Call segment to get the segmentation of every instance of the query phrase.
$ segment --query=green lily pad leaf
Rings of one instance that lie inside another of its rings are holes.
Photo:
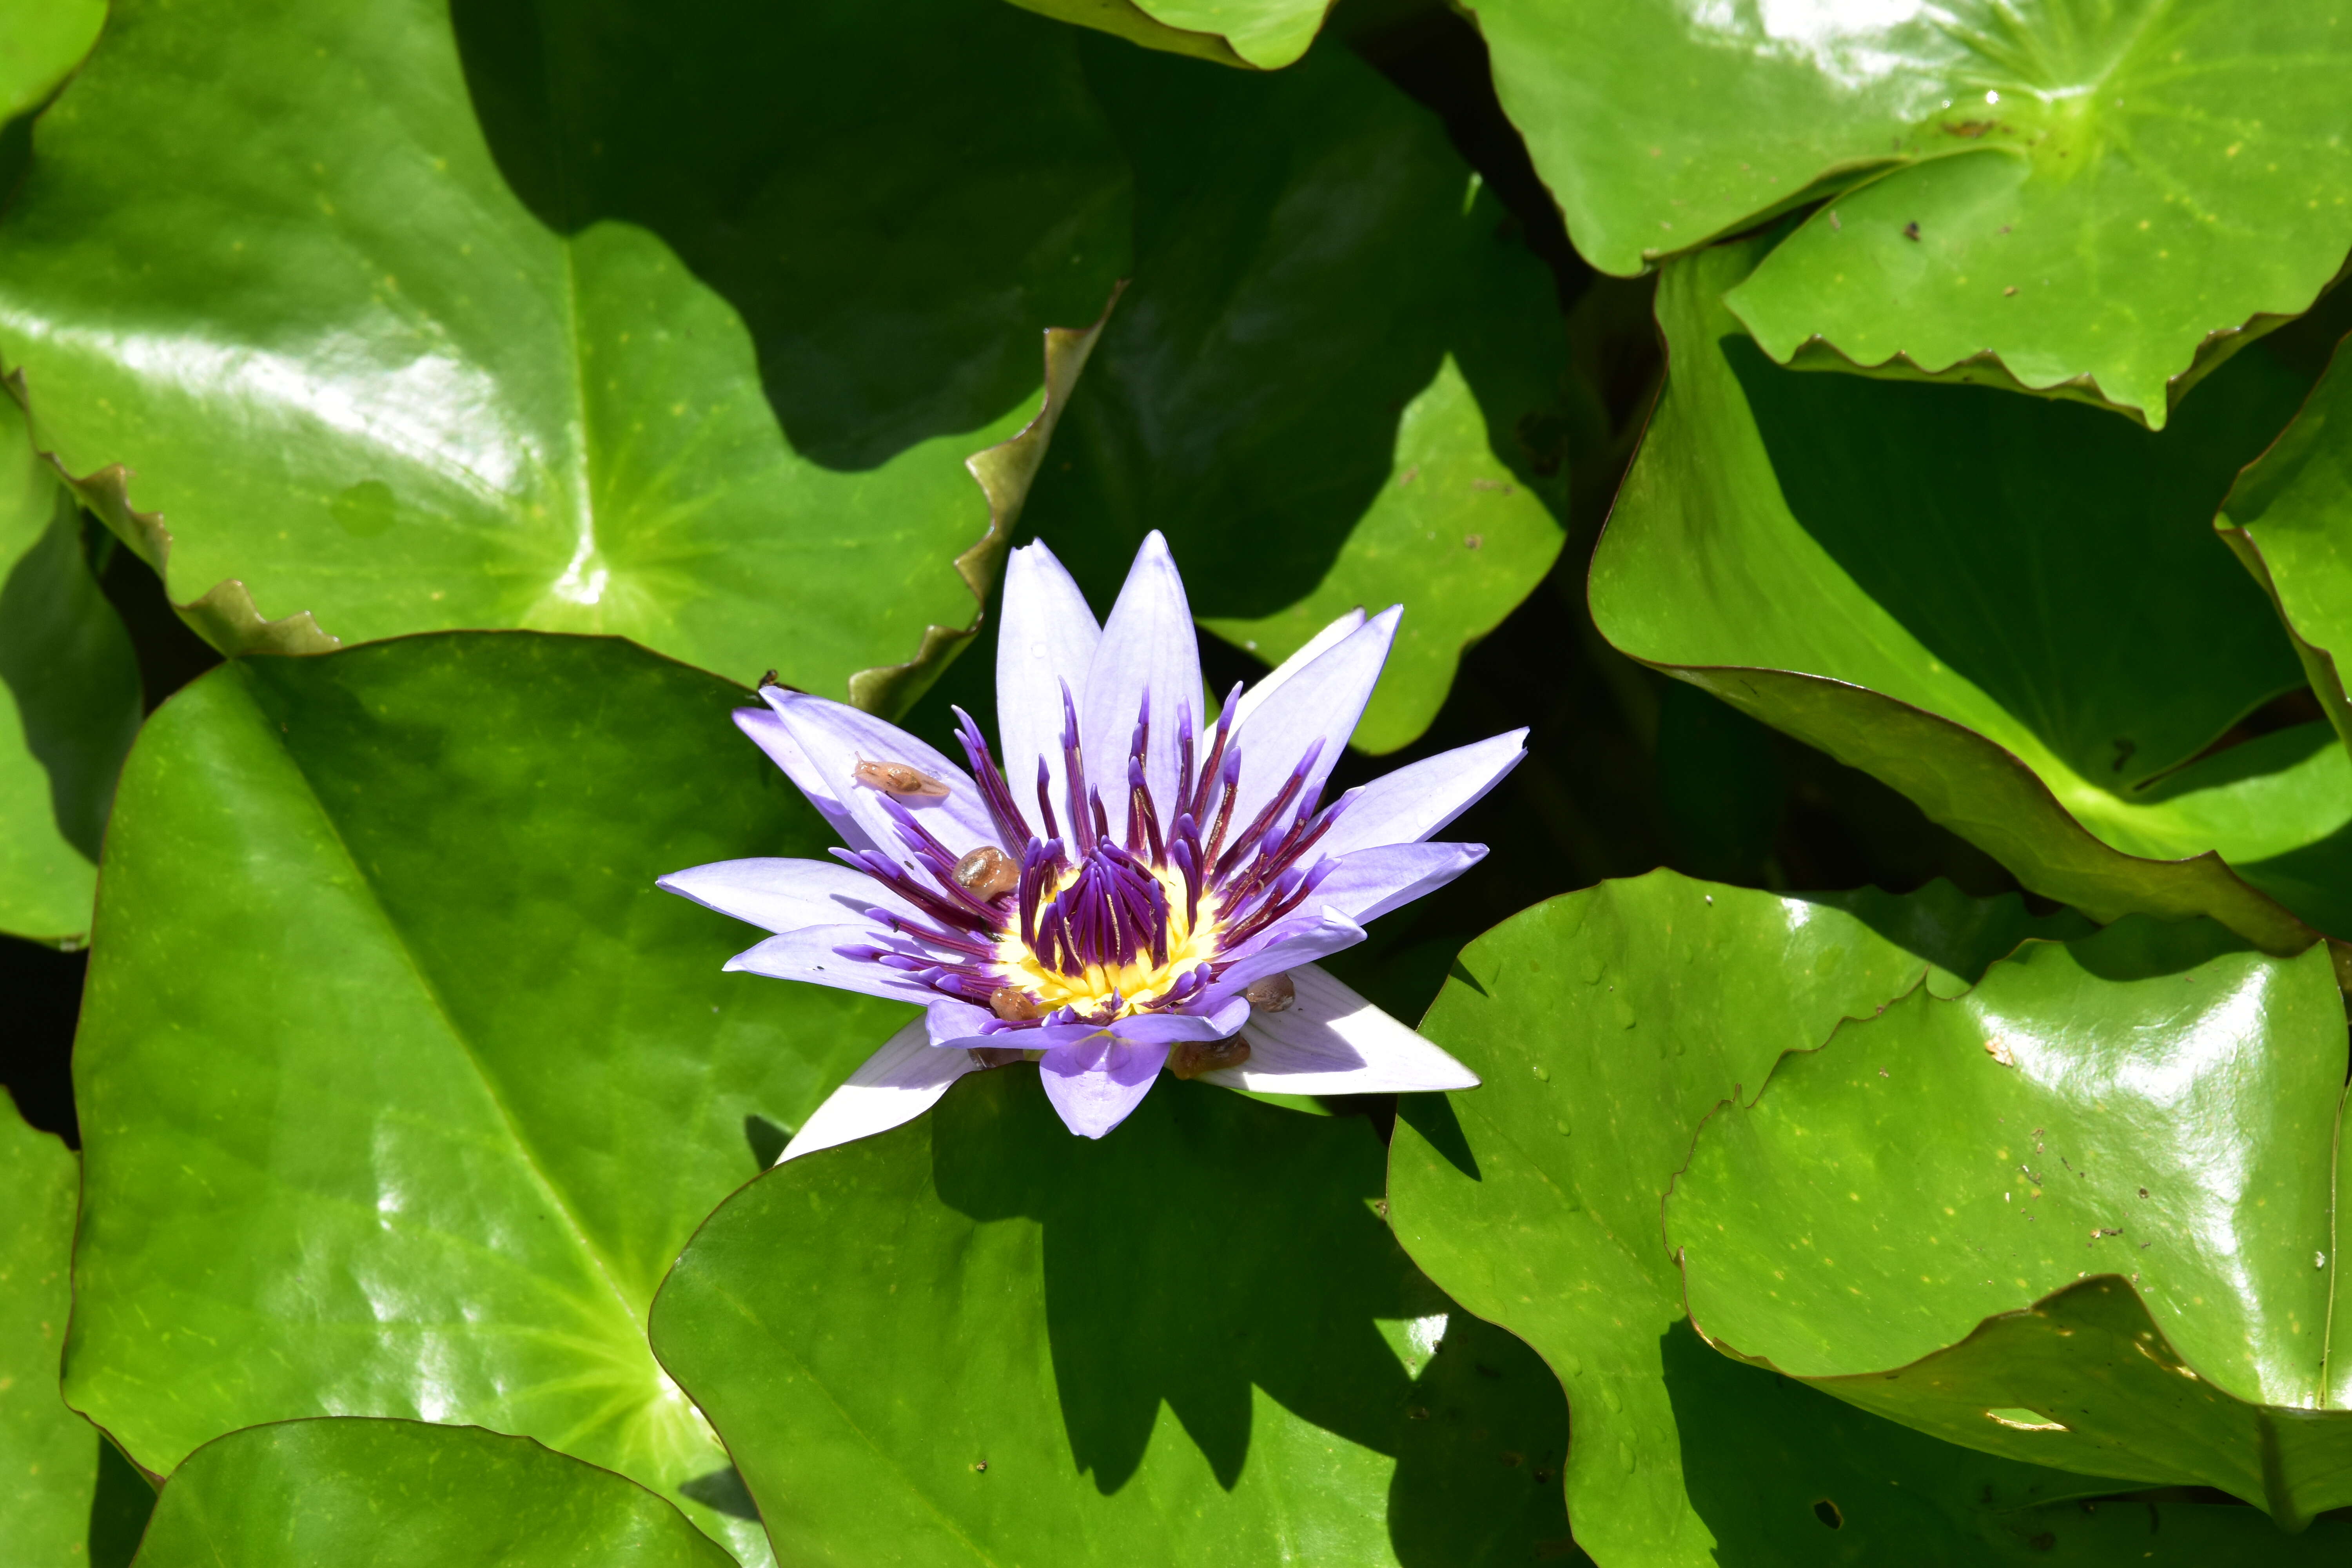
[[[2347,746],[2352,746],[2352,707],[2338,651],[2352,658],[2352,363],[2339,347],[2294,420],[2270,447],[2241,475],[2222,504],[2217,528],[2248,569],[2271,595],[2305,665],[2309,683]]]
[[[31,1563],[89,1562],[117,1567],[128,1560],[154,1495],[98,1431],[67,1407],[58,1393],[58,1366],[71,1300],[68,1272],[79,1185],[78,1160],[56,1137],[29,1128],[0,1095],[0,1478],[5,1478],[6,1532],[12,1560]]]
[[[1136,163],[1137,277],[1108,329],[1025,518],[1106,605],[1145,532],[1162,529],[1184,570],[1192,605],[1202,625],[1272,665],[1351,608],[1405,605],[1400,636],[1353,742],[1379,753],[1418,738],[1442,707],[1462,655],[1534,589],[1562,549],[1570,349],[1550,276],[1451,144],[1442,122],[1349,52],[1333,50],[1276,78],[1205,72],[1160,58],[1102,46],[1086,51],[1089,76]]]
[[[1781,371],[1763,357],[1718,300],[1761,248],[1748,242],[1670,263],[1660,282],[1658,313],[1670,346],[1669,381],[1593,563],[1590,591],[1596,624],[1615,646],[1874,775],[2003,863],[2028,887],[2105,921],[2137,910],[2175,918],[2207,913],[2276,952],[2300,952],[2315,925],[2352,934],[2352,900],[2302,862],[2315,853],[2335,863],[2352,796],[2341,763],[2292,739],[2190,761],[2248,712],[2302,681],[2293,648],[2257,585],[2222,558],[2211,518],[2238,472],[2293,417],[2301,381],[2259,347],[2220,371],[2213,395],[2157,434],[2080,408],[1968,387],[1888,384]]]
[[[73,1068],[87,1162],[67,1397],[159,1473],[215,1436],[262,1422],[330,1414],[417,1417],[525,1435],[651,1486],[747,1556],[765,1552],[755,1525],[695,1500],[686,1485],[726,1469],[727,1457],[646,1346],[644,1316],[664,1269],[709,1208],[757,1170],[747,1118],[793,1127],[908,1015],[905,1005],[723,974],[712,953],[730,922],[654,889],[659,873],[744,852],[820,856],[832,833],[727,719],[742,690],[614,639],[490,632],[404,638],[309,658],[248,658],[213,670],[157,711],[131,753],[109,835],[97,935]]]
[[[0,395],[0,931],[67,946],[79,946],[89,933],[100,844],[117,776],[142,718],[141,679],[131,643],[120,618],[95,582],[84,554],[79,511],[52,472],[34,458],[17,405]]]
[[[530,1441],[475,1428],[384,1419],[344,1418],[292,1421],[247,1428],[216,1438],[194,1454],[164,1487],[139,1558],[140,1568],[309,1568],[319,1563],[364,1562],[383,1568],[568,1568],[591,1562],[607,1568],[728,1568],[732,1561],[662,1500],[628,1480]]]
[[[1958,999],[1916,994],[1779,1066],[1758,1096],[1709,1120],[1665,1207],[1666,1236],[1683,1264],[1693,1322],[1718,1345],[1958,1444],[2070,1469],[2223,1489],[2263,1507],[2288,1530],[2352,1499],[2352,1380],[2326,1353],[2336,1325],[2337,1129],[2347,1058],[2342,1000],[2324,949],[2287,961],[2262,955],[2210,921],[2165,926],[2139,918],[2070,944],[2032,943]]]
[[[2160,428],[2193,376],[2257,329],[2307,310],[2352,250],[2352,147],[2340,133],[2339,86],[2352,65],[2344,6],[2274,0],[2138,0],[2093,10],[2047,4],[1733,11],[1650,0],[1598,8],[1564,0],[1489,0],[1476,7],[1503,103],[1564,209],[1573,239],[1598,268],[1622,274],[1822,196],[1832,196],[1733,297],[1733,308],[1776,360],[1817,341],[1854,364],[1979,379],[2104,400]]]
[[[431,628],[518,626],[615,634],[745,681],[773,666],[791,683],[892,708],[910,699],[972,621],[1090,337],[1055,336],[1041,400],[1039,331],[1097,318],[1126,260],[1128,171],[1080,77],[1074,33],[991,0],[930,0],[917,14],[854,4],[529,6],[513,0],[384,5],[343,0],[257,14],[229,0],[123,0],[91,60],[36,129],[37,158],[0,235],[0,355],[22,374],[37,435],[98,511],[163,574],[172,597],[223,648],[299,651]],[[172,267],[150,267],[159,234],[171,236]]]
[[[1557,1383],[1526,1347],[1465,1317],[1412,1266],[1377,1214],[1383,1151],[1361,1118],[1305,1118],[1203,1085],[1163,1082],[1109,1138],[1082,1142],[1062,1129],[1028,1065],[964,1078],[929,1115],[880,1136],[786,1163],[728,1201],[683,1253],[654,1307],[653,1335],[662,1360],[728,1441],[784,1563],[1105,1561],[1140,1564],[1306,1559],[1352,1563],[1500,1563],[1571,1553],[1558,1479],[1568,1428]]]
[[[1471,942],[1422,1028],[1485,1079],[1476,1091],[1403,1100],[1390,1157],[1391,1219],[1408,1251],[1454,1300],[1533,1344],[1566,1385],[1577,1434],[1566,1478],[1577,1539],[1601,1563],[1713,1563],[1709,1551],[1756,1536],[1822,1548],[1829,1542],[1810,1510],[1823,1496],[1850,1512],[1886,1485],[1873,1458],[1887,1437],[1835,1435],[1855,1422],[1775,1391],[1770,1379],[1714,1373],[1684,1329],[1681,1287],[1660,1230],[1659,1205],[1709,1108],[1763,1079],[1782,1053],[1819,1044],[1846,1017],[1865,1016],[1923,982],[1938,992],[1958,991],[1990,960],[2040,930],[2015,897],[1971,901],[1943,882],[1904,899],[1873,891],[1803,900],[1702,883],[1664,870],[1549,900]],[[1989,1509],[2006,1513],[2084,1488],[2043,1471],[1949,1455],[1910,1458],[1924,1505],[1879,1515],[1872,1530],[1924,1531]],[[1755,1466],[1769,1455],[1770,1488],[1760,1488]]]
[[[106,0],[0,0],[0,122],[37,107],[90,49],[106,20]]]
[[[1333,0],[1011,0],[1023,8],[1110,34],[1147,47],[1244,68],[1271,70],[1288,66],[1303,56],[1319,31]]]

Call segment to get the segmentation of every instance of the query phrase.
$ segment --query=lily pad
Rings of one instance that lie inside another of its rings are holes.
[[[818,856],[832,833],[728,719],[742,690],[614,639],[486,632],[420,636],[312,658],[247,658],[212,671],[157,710],[131,756],[113,822],[74,1070],[87,1167],[66,1371],[67,1397],[157,1473],[236,1427],[322,1414],[414,1417],[525,1435],[652,1486],[749,1559],[765,1552],[755,1524],[694,1500],[729,1463],[699,1416],[653,1362],[644,1318],[661,1275],[702,1216],[757,1169],[755,1118],[790,1129],[908,1016],[901,1005],[722,974],[712,954],[722,919],[655,889],[660,872],[745,851]]]
[[[22,374],[37,432],[90,505],[164,574],[171,597],[218,647],[302,651],[425,629],[482,626],[614,633],[746,681],[772,665],[794,684],[895,707],[921,685],[971,623],[1090,336],[1049,335],[1041,409],[1040,331],[1095,321],[1126,265],[1128,172],[1078,71],[1075,33],[992,0],[925,0],[913,8],[702,0],[654,11],[619,0],[541,10],[515,0],[339,0],[259,11],[225,0],[121,0],[93,58],[37,127],[34,167],[0,231],[0,357]]]
[[[1023,8],[1110,34],[1147,47],[1240,68],[1270,70],[1290,65],[1303,56],[1320,29],[1333,0],[1012,0]]]
[[[1578,1440],[1570,1456],[1567,1498],[1578,1541],[1601,1563],[1820,1562],[1832,1540],[1811,1510],[1825,1496],[1857,1526],[1839,1542],[1973,1537],[1978,1512],[2007,1512],[2097,1489],[2023,1466],[1986,1468],[1972,1456],[1903,1459],[1922,1500],[1875,1514],[1860,1499],[1885,1495],[1886,1436],[1774,1389],[1770,1379],[1715,1373],[1681,1325],[1681,1286],[1660,1229],[1660,1203],[1709,1108],[1763,1079],[1781,1054],[1826,1040],[1843,1017],[1863,1016],[1923,983],[1946,994],[2036,930],[2017,898],[1971,901],[1944,883],[1903,899],[1874,892],[1802,900],[1693,881],[1669,870],[1549,900],[1505,922],[1467,947],[1422,1028],[1485,1079],[1468,1093],[1406,1100],[1394,1131],[1388,1189],[1397,1237],[1430,1276],[1465,1307],[1533,1344],[1567,1387]]]
[[[2195,376],[2254,330],[2308,309],[2352,250],[2352,144],[2341,134],[2340,84],[2352,66],[2346,7],[2281,0],[2132,0],[2111,5],[1904,3],[1864,7],[1696,6],[1663,0],[1593,7],[1566,0],[1486,0],[1476,7],[1502,101],[1562,206],[1577,246],[1601,269],[1622,274],[1824,196],[1830,197],[1733,298],[1733,307],[1772,356],[1784,362],[1815,341],[1859,366],[1971,378],[2101,399],[2160,428]]]
[[[568,1568],[591,1562],[604,1568],[728,1568],[733,1561],[661,1500],[624,1479],[522,1439],[470,1427],[348,1417],[286,1422],[229,1433],[197,1450],[164,1488],[139,1558],[141,1568],[308,1568],[326,1563],[366,1563],[377,1568]]]
[[[1290,1560],[1356,1563],[1474,1564],[1572,1555],[1557,1479],[1568,1432],[1558,1384],[1527,1348],[1465,1316],[1412,1267],[1377,1214],[1382,1149],[1362,1118],[1305,1118],[1201,1084],[1166,1083],[1099,1143],[1067,1134],[1026,1064],[964,1078],[927,1118],[781,1165],[727,1203],[695,1237],[656,1300],[653,1335],[664,1363],[725,1436],[785,1563],[930,1564],[1077,1560],[1141,1564]]]
[[[34,458],[17,406],[0,395],[0,931],[59,945],[79,946],[89,933],[100,844],[117,776],[142,715],[140,675],[128,634],[93,577],[84,554],[80,513],[52,473]]]
[[[1201,624],[1273,665],[1348,610],[1405,605],[1402,631],[1354,743],[1376,753],[1420,736],[1444,702],[1462,655],[1534,589],[1560,552],[1565,506],[1570,349],[1550,273],[1453,146],[1442,122],[1350,53],[1332,50],[1275,78],[1203,72],[1177,61],[1102,45],[1087,50],[1087,72],[1136,165],[1136,279],[1104,336],[1025,519],[1106,602],[1146,531],[1163,530],[1180,561]]]
[[[1593,563],[1590,592],[1596,624],[1615,646],[1876,776],[2003,863],[2029,888],[2108,921],[2128,912],[2212,916],[2275,952],[2300,952],[2315,926],[2352,934],[2343,864],[2352,781],[2341,755],[2287,731],[2196,760],[2241,718],[2302,680],[2294,648],[2257,584],[2224,560],[2210,521],[2237,473],[2293,417],[2301,379],[2258,347],[2219,371],[2211,395],[2158,434],[2075,406],[1985,390],[1787,373],[1766,361],[1718,300],[1764,247],[1753,240],[1669,264],[1657,305],[1671,353],[1668,384]]]
[[[7,1536],[12,1558],[28,1563],[87,1562],[116,1568],[128,1560],[153,1497],[143,1479],[116,1455],[102,1435],[67,1407],[58,1393],[58,1366],[71,1301],[68,1273],[79,1185],[78,1161],[57,1138],[28,1127],[0,1096],[0,1485],[5,1485]]]
[[[0,0],[0,123],[39,105],[90,49],[107,18],[106,0]]]
[[[2269,591],[2305,664],[2309,683],[2346,744],[2352,745],[2352,698],[2348,698],[2339,652],[2352,658],[2352,366],[2340,346],[2295,418],[2273,446],[2241,475],[2223,503],[2217,527],[2255,578]]]
[[[1991,1453],[2148,1482],[2216,1486],[2260,1505],[2289,1530],[2352,1500],[2352,1379],[2326,1352],[2343,1310],[2336,1303],[2337,1127],[2347,1057],[2341,1000],[2326,951],[2272,959],[2208,921],[2168,926],[2137,919],[2070,944],[2032,943],[1958,999],[1915,994],[1778,1067],[1759,1094],[1708,1121],[1664,1209],[1696,1325],[1719,1345],[1936,1435]]]

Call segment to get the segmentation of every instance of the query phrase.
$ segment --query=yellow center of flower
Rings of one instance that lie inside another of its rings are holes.
[[[1124,963],[1088,963],[1076,976],[1049,966],[1022,941],[1017,930],[996,948],[996,957],[1010,984],[1031,994],[1046,1013],[1074,1006],[1084,1017],[1098,1017],[1115,992],[1122,1002],[1114,1016],[1129,1016],[1165,994],[1195,968],[1215,957],[1220,929],[1214,893],[1203,891],[1197,918],[1189,923],[1185,917],[1186,883],[1173,868],[1151,872],[1167,894],[1170,912],[1166,963],[1155,963],[1147,939],[1133,961]],[[1042,890],[1040,909],[1049,915],[1056,899],[1078,879],[1075,867]]]

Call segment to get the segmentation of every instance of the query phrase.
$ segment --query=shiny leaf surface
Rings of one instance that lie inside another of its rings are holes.
[[[0,1100],[0,1489],[10,1560],[28,1563],[95,1563],[116,1568],[130,1556],[152,1494],[97,1431],[66,1406],[58,1394],[58,1365],[71,1303],[68,1272],[79,1184],[78,1161],[58,1139],[27,1126],[5,1100]]]
[[[1980,377],[2107,401],[2160,427],[2200,364],[2250,322],[2308,309],[2352,249],[2352,152],[2342,135],[2338,85],[2352,64],[2345,5],[2275,0],[2144,0],[1730,8],[1655,0],[1598,7],[1562,0],[1486,0],[1475,11],[1494,57],[1497,89],[1588,258],[1621,274],[1822,195],[1834,195],[1734,295],[1733,306],[1772,357],[1784,361],[1814,339],[1859,365]]]
[[[199,1448],[164,1487],[138,1560],[141,1568],[307,1568],[329,1563],[366,1563],[376,1568],[726,1568],[731,1560],[660,1499],[623,1479],[530,1442],[475,1428],[390,1420],[349,1418],[295,1421],[246,1428]]]
[[[899,1005],[719,972],[748,930],[654,889],[659,873],[747,852],[820,855],[831,833],[727,719],[741,690],[615,640],[514,633],[430,635],[311,658],[240,659],[208,675],[157,711],[131,755],[111,830],[74,1078],[88,1163],[67,1373],[68,1398],[157,1472],[236,1426],[320,1414],[411,1416],[512,1431],[626,1474],[673,1499],[728,1461],[646,1346],[643,1317],[661,1275],[701,1216],[756,1169],[746,1118],[793,1126],[905,1016]],[[743,1552],[760,1551],[755,1526],[692,1503],[688,1512]]]
[[[1463,1564],[1571,1555],[1557,1479],[1567,1427],[1557,1383],[1527,1348],[1460,1313],[1401,1253],[1377,1213],[1381,1147],[1361,1119],[1302,1117],[1205,1085],[1163,1081],[1128,1121],[1097,1144],[1068,1136],[1025,1065],[964,1078],[932,1113],[886,1134],[785,1163],[727,1203],[688,1247],[656,1303],[653,1335],[663,1361],[729,1442],[785,1563],[1317,1562]]]
[[[2210,395],[2163,433],[2146,432],[2084,408],[1971,388],[1886,384],[1783,371],[1763,358],[1717,300],[1761,247],[1752,242],[1672,263],[1661,282],[1658,310],[1670,347],[1669,382],[1594,561],[1590,595],[1597,625],[1622,651],[1684,678],[1905,792],[1929,816],[2000,859],[2026,886],[2105,921],[2129,911],[2210,915],[2275,951],[2299,951],[2310,930],[2352,931],[2341,866],[2352,779],[2336,751],[2286,731],[2191,763],[2210,742],[2267,699],[2299,683],[2294,650],[2257,586],[2224,559],[2210,523],[2233,477],[2293,416],[2300,380],[2258,345],[2218,374]]]
[[[1181,62],[1103,46],[1087,50],[1088,73],[1136,166],[1137,276],[1102,340],[1026,517],[1107,605],[1144,532],[1163,529],[1183,567],[1195,616],[1225,639],[1275,664],[1349,608],[1405,605],[1402,631],[1355,743],[1378,753],[1421,735],[1442,706],[1465,647],[1492,629],[1539,581],[1562,548],[1569,346],[1549,273],[1452,145],[1442,123],[1353,55],[1335,50],[1270,79],[1203,72]]]
[[[911,9],[706,0],[655,12],[621,2],[538,9],[518,0],[123,3],[88,66],[38,126],[33,170],[0,232],[0,357],[23,373],[39,437],[220,646],[303,650],[433,627],[512,626],[614,633],[746,681],[772,665],[797,685],[892,706],[914,688],[975,613],[1052,420],[1003,447],[1039,411],[1041,330],[1094,321],[1124,265],[1127,174],[1077,72],[1075,33],[991,0],[926,0]],[[1055,413],[1084,355],[1082,332],[1053,342]]]
[[[17,405],[0,395],[0,931],[47,942],[76,945],[88,935],[101,834],[118,773],[142,715],[140,676],[123,625],[92,577],[84,553],[80,514],[53,472],[33,455]]]
[[[1150,48],[1247,68],[1273,69],[1292,64],[1302,56],[1318,34],[1331,0],[1012,0],[1023,8],[1110,34]]]
[[[2168,926],[2136,919],[2072,944],[2033,943],[1955,1000],[1916,994],[1780,1065],[1751,1102],[1710,1118],[1665,1207],[1667,1237],[1682,1261],[1693,1321],[1718,1344],[1936,1434],[1992,1453],[2147,1481],[2217,1486],[2260,1504],[2290,1529],[2352,1498],[2352,1417],[2342,1409],[2352,1379],[2326,1353],[2335,1321],[2336,1127],[2347,1059],[2342,1003],[2326,950],[2273,960],[2207,921]]]
[[[2016,900],[1969,901],[1942,884],[1903,900],[1874,892],[1805,900],[1702,883],[1664,871],[1555,899],[1506,922],[1467,947],[1422,1029],[1484,1079],[1481,1089],[1403,1104],[1391,1151],[1391,1223],[1412,1257],[1464,1306],[1519,1335],[1544,1355],[1567,1389],[1578,1436],[1566,1477],[1578,1540],[1601,1563],[1705,1563],[1775,1543],[1760,1562],[1801,1562],[1831,1542],[1809,1510],[1826,1492],[1848,1510],[1885,1486],[1872,1457],[1888,1443],[1818,1404],[1775,1392],[1769,1378],[1717,1373],[1682,1324],[1681,1287],[1660,1230],[1660,1203],[1710,1107],[1763,1079],[1782,1052],[1818,1045],[1844,1017],[1866,1015],[1921,983],[1948,993],[2036,928]],[[1911,1458],[1923,1494],[1841,1542],[1944,1537],[1937,1561],[1974,1561],[1959,1550],[1979,1507],[2004,1513],[2083,1489],[2071,1479],[2022,1467]],[[1758,1488],[1755,1455],[1769,1455],[1770,1489]]]

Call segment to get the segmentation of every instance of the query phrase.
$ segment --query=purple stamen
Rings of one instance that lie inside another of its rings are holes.
[[[961,707],[951,707],[959,721],[958,737],[991,814],[1000,830],[1003,847],[1024,844],[1031,838],[1029,828],[975,721]]]

